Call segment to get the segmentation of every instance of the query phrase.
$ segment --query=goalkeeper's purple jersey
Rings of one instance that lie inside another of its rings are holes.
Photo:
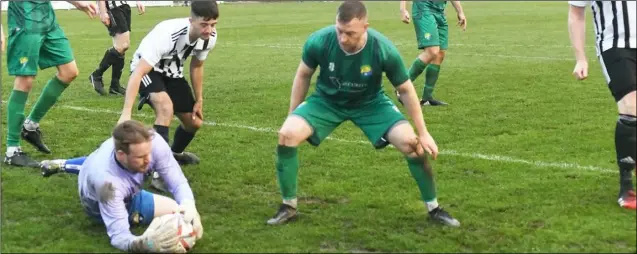
[[[114,141],[112,137],[101,144],[99,148],[88,156],[82,165],[78,179],[80,199],[87,210],[91,213],[99,214],[106,225],[108,235],[113,246],[121,250],[127,251],[134,236],[130,231],[129,218],[126,202],[129,202],[134,194],[141,190],[145,175],[141,173],[134,173],[124,168],[115,158]],[[194,200],[193,194],[188,182],[173,155],[170,147],[159,134],[155,133],[152,142],[152,157],[149,166],[149,171],[158,173],[171,193],[179,204],[188,199]],[[110,195],[100,195],[100,190],[110,182],[113,187]]]

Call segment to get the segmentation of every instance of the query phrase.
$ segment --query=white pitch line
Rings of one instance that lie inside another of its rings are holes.
[[[501,162],[528,165],[543,168],[551,168],[572,169],[603,172],[606,173],[614,173],[618,171],[610,169],[594,166],[586,166],[572,163],[562,162],[554,162],[534,161],[498,155],[492,155],[476,153],[467,153],[450,150],[441,150],[440,155],[446,155]],[[239,124],[204,121],[204,125],[244,129],[265,133],[277,133],[276,129],[264,127],[258,127]],[[95,113],[121,114],[122,112],[105,109],[95,109],[83,107],[65,105],[61,105],[57,107],[73,110]],[[360,140],[351,140],[328,137],[327,139],[346,143],[369,144],[369,142]],[[146,118],[153,118],[155,116],[141,113],[137,113],[135,116]]]

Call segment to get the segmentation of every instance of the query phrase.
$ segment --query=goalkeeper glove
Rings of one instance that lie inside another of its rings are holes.
[[[196,238],[197,240],[201,239],[201,238],[203,234],[203,229],[200,216],[197,210],[195,205],[194,200],[188,199],[189,200],[184,200],[180,205],[180,211],[183,212],[185,221],[192,224],[193,228],[196,233]]]
[[[177,227],[171,225],[177,225],[179,217],[174,215],[173,217],[165,221],[155,219],[149,226],[143,235],[135,237],[131,243],[129,248],[131,252],[138,253],[186,253],[186,250],[178,244],[180,237],[177,232]]]

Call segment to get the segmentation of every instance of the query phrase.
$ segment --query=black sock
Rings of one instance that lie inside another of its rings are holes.
[[[164,126],[155,124],[153,127],[157,133],[161,135],[164,140],[168,143],[169,143],[169,137],[168,132],[169,134],[169,128],[168,126]]]
[[[636,142],[637,138],[636,127],[636,120],[635,116],[625,115],[620,115],[616,125],[615,138],[615,144],[618,164],[620,172],[620,195],[629,190],[633,190],[632,179],[632,172],[635,168],[636,150]]]
[[[111,66],[111,52],[110,54],[112,48],[110,48],[106,50],[102,59],[98,67],[94,72],[95,76],[100,77],[101,77],[106,70]]]
[[[120,78],[121,78],[125,63],[125,55],[119,54],[119,52],[118,51],[118,56],[113,58],[112,68],[112,72],[111,87],[119,87],[120,85]]]
[[[182,153],[192,140],[194,137],[195,133],[191,133],[187,131],[180,125],[176,130],[174,136],[174,141],[172,147],[171,147],[173,152],[178,153]]]

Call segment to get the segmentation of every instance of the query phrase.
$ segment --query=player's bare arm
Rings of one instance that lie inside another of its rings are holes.
[[[400,5],[401,21],[406,24],[409,24],[410,22],[410,15],[408,10],[407,9],[406,5],[406,1],[400,1]]]
[[[190,76],[195,98],[195,104],[193,108],[193,118],[198,117],[203,120],[203,109],[202,111],[203,103],[203,80],[204,66],[204,62],[200,60],[196,57],[192,57],[190,65]]]
[[[461,3],[460,5],[460,1],[451,1],[452,6],[453,6],[456,11],[458,20],[458,24],[462,29],[464,32],[466,29],[467,23],[465,15]]]
[[[88,1],[66,1],[73,5],[79,10],[83,11],[84,12],[91,18],[92,18],[97,15],[97,7],[95,3]]]
[[[429,133],[426,127],[417,93],[411,81],[408,80],[396,88],[398,92],[410,117],[414,123],[418,136],[418,140],[423,149],[433,157],[435,160],[439,151],[435,142]]]
[[[136,1],[136,5],[138,10],[138,14],[141,15],[145,13],[145,7],[141,1]]]
[[[147,63],[145,59],[141,58],[133,73],[131,75],[128,82],[125,95],[125,99],[123,109],[118,124],[131,119],[133,105],[135,101],[136,95],[138,94],[141,82],[143,76],[147,75],[154,67]]]
[[[107,11],[106,5],[105,1],[97,1],[98,3],[98,7],[100,19],[103,24],[107,26],[110,26],[110,17]]]
[[[297,69],[292,88],[290,102],[290,106],[288,114],[289,114],[304,100],[306,96],[310,86],[310,82],[315,70],[306,65],[302,60]]]
[[[576,65],[573,71],[573,75],[579,80],[587,79],[588,73],[588,66],[587,59],[585,53],[585,7],[582,7],[570,5],[569,9],[568,22],[568,28],[570,41],[575,55],[576,61]]]

